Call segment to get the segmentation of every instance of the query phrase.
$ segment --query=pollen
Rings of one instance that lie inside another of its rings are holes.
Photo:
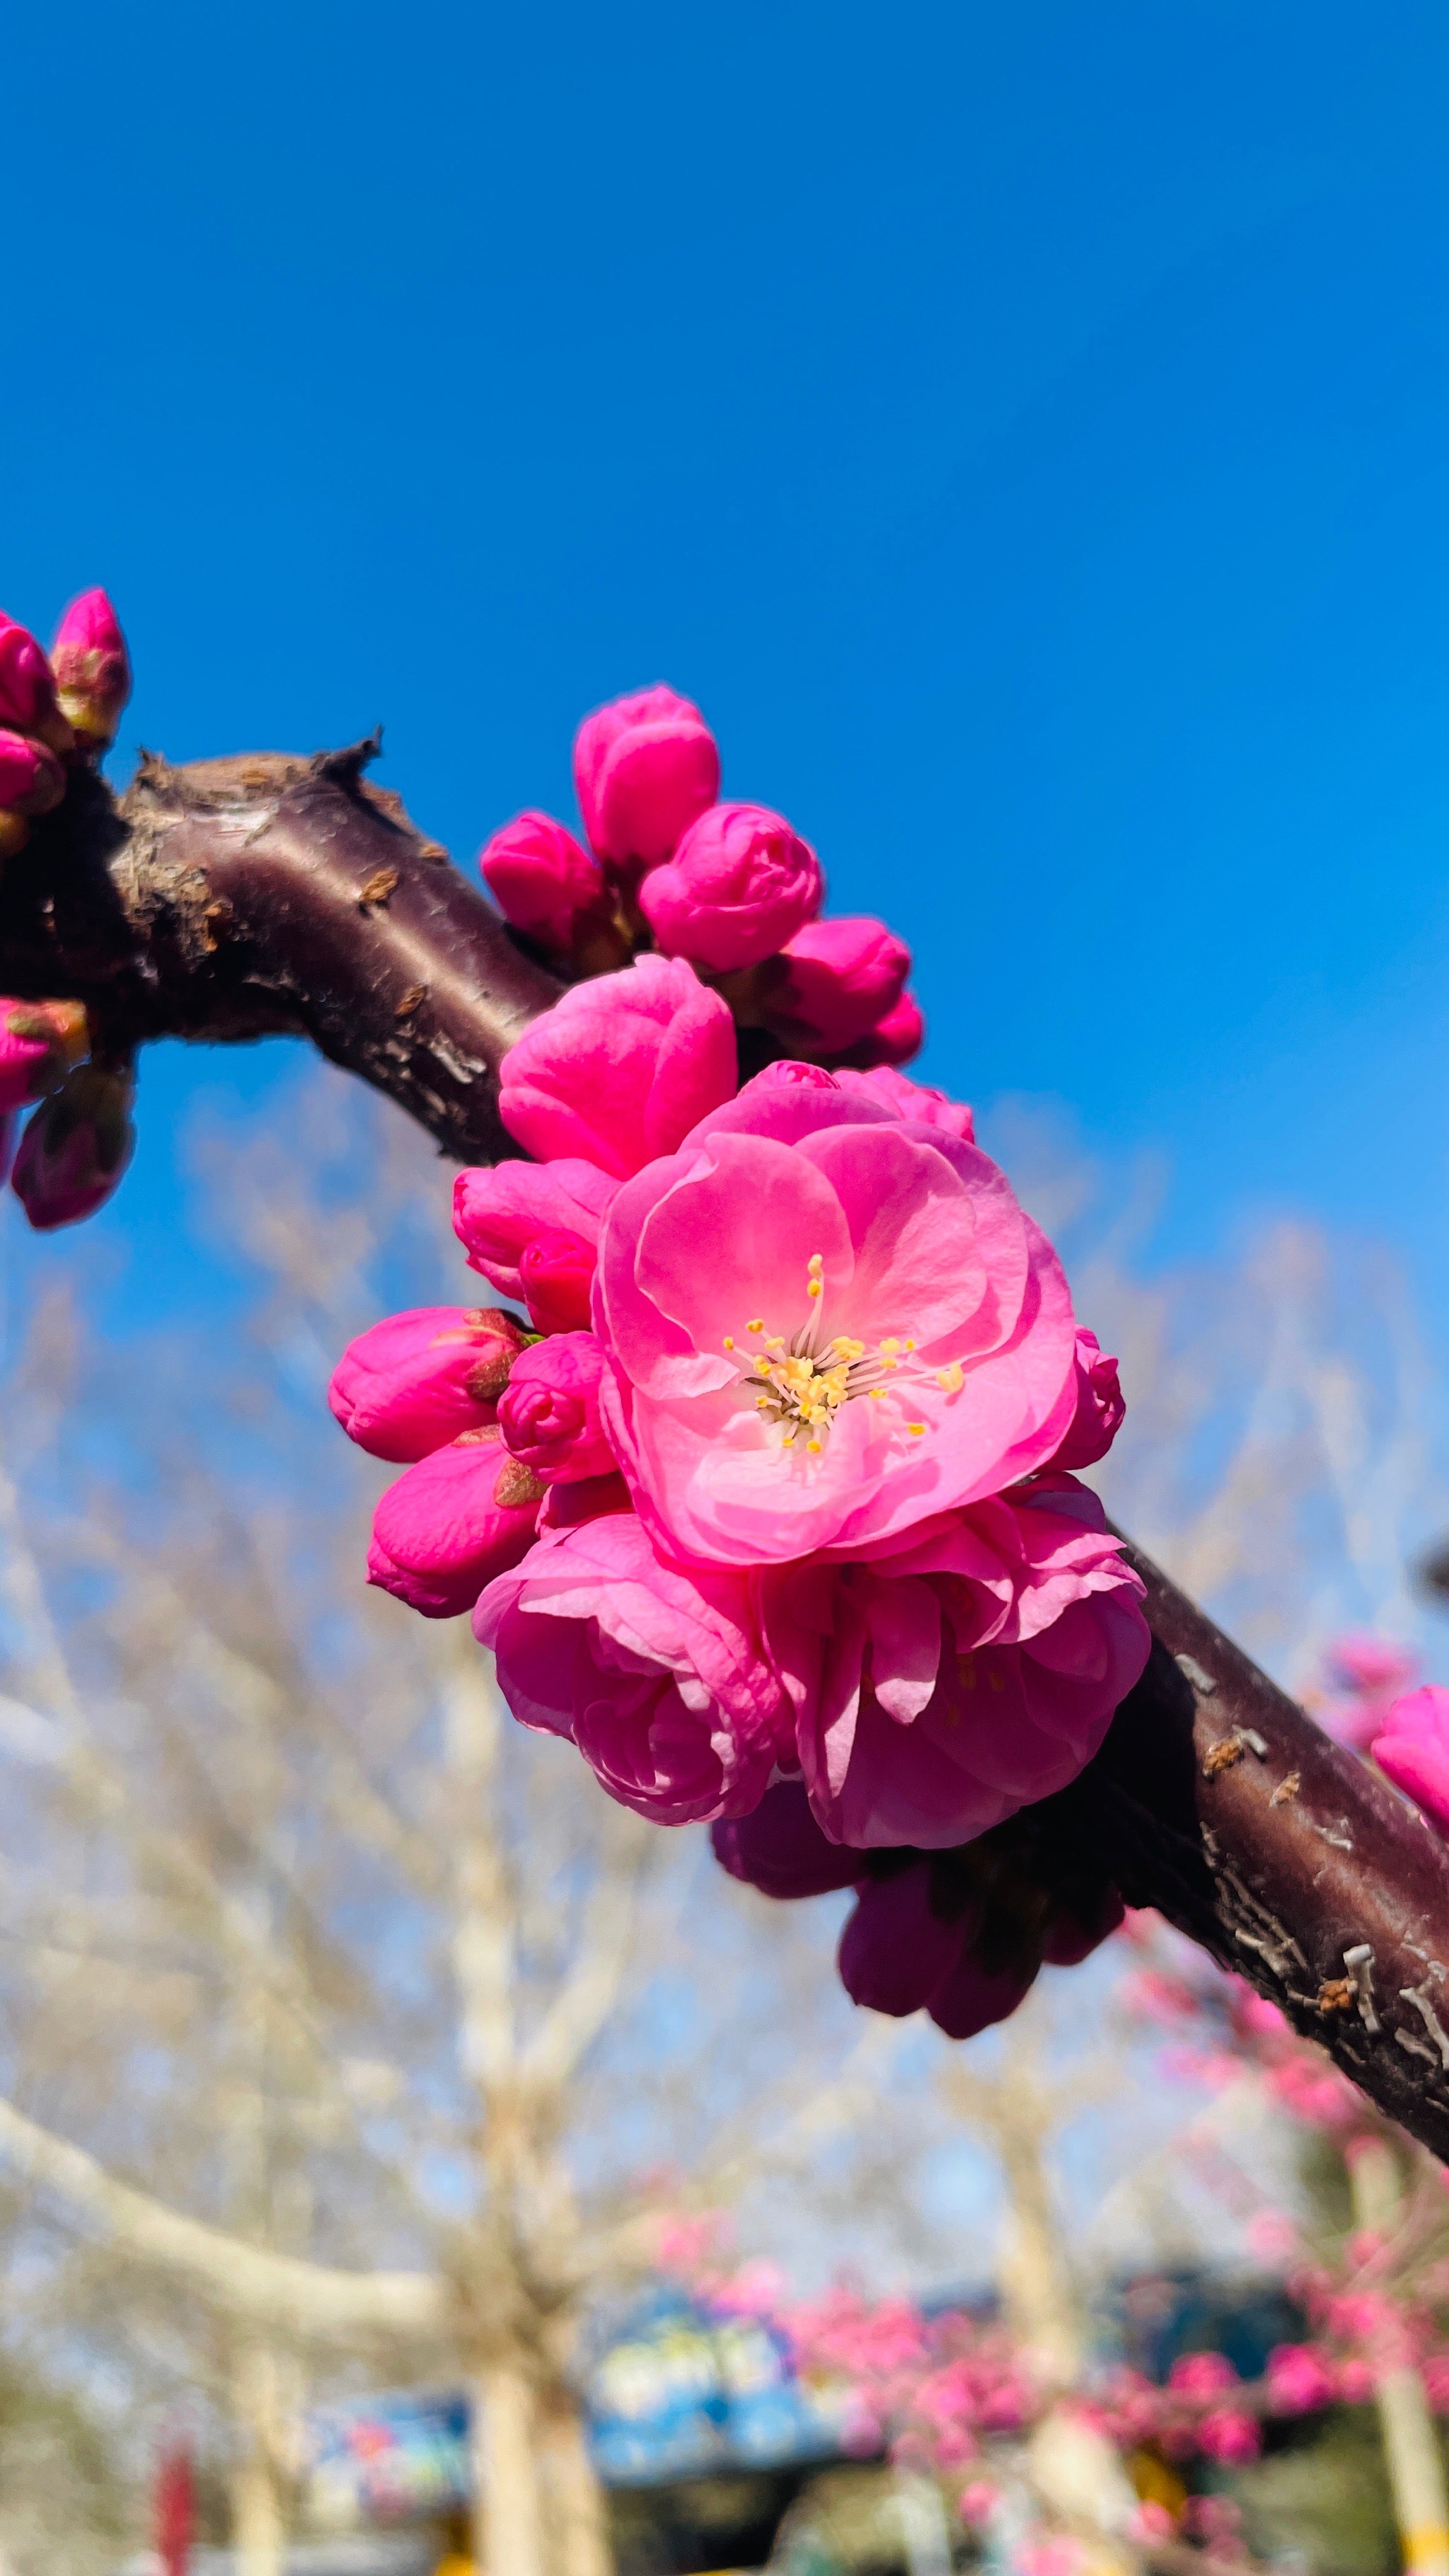
[[[726,1335],[723,1342],[723,1346],[726,1351],[732,1351],[735,1347],[735,1341],[733,1335]]]
[[[751,1334],[758,1334],[764,1332],[764,1318],[756,1318],[748,1321],[746,1329]]]
[[[964,1372],[960,1361],[954,1361],[936,1373],[936,1382],[941,1389],[948,1393],[954,1393],[960,1390],[964,1382]]]
[[[807,1294],[813,1299],[819,1298],[823,1293],[823,1282],[817,1278],[811,1278],[808,1284]]]
[[[927,1426],[924,1422],[911,1422],[906,1426],[909,1433],[914,1437],[919,1437],[925,1434]]]

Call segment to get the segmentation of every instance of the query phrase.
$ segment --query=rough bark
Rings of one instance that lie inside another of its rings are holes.
[[[511,1040],[560,990],[393,799],[367,784],[368,743],[311,759],[251,754],[177,770],[149,757],[119,806],[100,782],[85,776],[0,879],[0,991],[84,999],[103,1048],[120,1051],[163,1034],[218,1041],[297,1033],[401,1103],[451,1155],[479,1161],[511,1149],[496,1119],[496,1064]],[[1071,1792],[1030,1813],[1029,1835],[1048,1866],[1054,1835],[1080,1876],[1083,1836],[1133,1903],[1155,1906],[1277,2002],[1391,2115],[1442,2156],[1449,2156],[1449,1854],[1420,1816],[1371,1772],[1327,1740],[1157,1569],[1141,1560],[1158,1649],[1097,1760]]]

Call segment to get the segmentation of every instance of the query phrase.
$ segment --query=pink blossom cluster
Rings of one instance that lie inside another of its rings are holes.
[[[588,720],[577,767],[588,835],[617,907],[628,893],[667,949],[573,984],[502,1060],[500,1117],[529,1156],[458,1177],[453,1220],[470,1265],[508,1305],[421,1310],[373,1327],[345,1355],[332,1385],[333,1411],[363,1447],[406,1468],[376,1510],[369,1577],[430,1617],[470,1612],[517,1718],[571,1740],[613,1797],[660,1823],[741,1826],[725,1865],[760,1885],[754,1834],[785,1833],[811,1886],[859,1889],[841,1965],[852,1992],[887,2012],[925,2007],[960,2036],[1013,2007],[1043,1958],[1078,1958],[1111,1924],[1102,1902],[1003,1946],[970,1873],[941,1862],[1076,1778],[1142,1668],[1149,1644],[1137,1584],[1077,1468],[1103,1456],[1123,1416],[1115,1364],[1076,1323],[1058,1258],[973,1138],[970,1110],[882,1065],[777,1057],[740,1086],[736,1019],[710,974],[751,970],[814,913],[819,875],[808,851],[704,867],[708,832],[733,851],[739,810],[712,804],[718,762],[697,715],[663,692]]]
[[[90,1214],[114,1189],[132,1152],[130,1065],[93,1058],[86,1012],[76,1001],[0,997],[0,1180],[8,1175],[32,1225],[45,1230]],[[34,635],[0,611],[0,862],[23,851],[35,820],[59,806],[66,792],[68,769],[99,756],[109,744],[130,690],[130,668],[122,633],[106,594],[97,588],[79,597],[66,611],[48,657]],[[34,1109],[16,1153],[17,1114]]]
[[[821,920],[824,880],[816,854],[780,814],[754,803],[719,802],[719,750],[697,707],[661,684],[628,695],[590,714],[579,729],[574,750],[574,780],[584,839],[547,814],[527,810],[496,831],[479,855],[482,873],[505,918],[554,968],[572,976],[594,976],[623,965],[641,949],[688,961],[703,982],[723,992],[738,1026],[800,1059],[859,1067],[901,1065],[920,1051],[922,1014],[906,987],[911,953],[881,922],[867,916]]]

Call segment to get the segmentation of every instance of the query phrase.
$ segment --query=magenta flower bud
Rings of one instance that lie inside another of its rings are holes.
[[[778,953],[817,913],[825,889],[816,855],[782,817],[758,805],[712,805],[686,831],[670,860],[650,872],[638,896],[661,952],[722,972],[753,966]]]
[[[911,964],[910,950],[880,922],[867,916],[809,922],[784,946],[784,979],[768,994],[768,1020],[790,1039],[808,1043],[823,1052],[839,1051],[868,1036],[899,1002]]]
[[[925,1022],[919,1006],[910,991],[904,991],[891,1010],[885,1014],[865,1037],[855,1042],[846,1053],[846,1062],[852,1068],[860,1070],[895,1067],[911,1061],[919,1052],[925,1037]]]
[[[863,1875],[865,1855],[829,1840],[814,1819],[803,1784],[784,1779],[767,1790],[758,1807],[743,1817],[719,1820],[710,1829],[716,1859],[731,1876],[778,1900],[810,1897],[854,1885]]]
[[[355,1339],[342,1356],[327,1392],[332,1413],[350,1437],[370,1454],[395,1463],[416,1462],[464,1433],[491,1424],[513,1363],[526,1342],[519,1320],[496,1308],[429,1307],[389,1317]]]
[[[1372,1757],[1386,1776],[1427,1814],[1440,1834],[1449,1834],[1449,1688],[1428,1684],[1394,1701],[1383,1721],[1384,1730],[1371,1744]]]
[[[84,743],[101,750],[109,746],[132,688],[131,666],[123,634],[106,592],[97,586],[70,603],[56,633],[50,657],[58,689],[60,709]]]
[[[28,631],[0,611],[0,724],[21,734],[39,737],[52,751],[63,754],[73,749],[75,737],[58,703],[53,670],[38,642]]]
[[[41,816],[60,804],[65,794],[65,772],[52,750],[26,735],[0,728],[0,807],[28,819]]]
[[[89,1042],[86,1010],[80,1003],[0,999],[0,1113],[31,1105],[51,1089],[87,1054]]]
[[[589,715],[579,729],[574,750],[575,787],[589,843],[600,858],[621,867],[633,862],[648,869],[668,857],[688,827],[718,796],[720,769],[717,746],[697,708],[662,684],[620,698]]]
[[[544,1334],[565,1334],[589,1328],[592,1284],[597,1262],[597,1247],[580,1236],[559,1228],[544,1230],[530,1242],[520,1256],[518,1266],[522,1289],[533,1324]]]
[[[454,1617],[470,1612],[487,1583],[519,1563],[533,1544],[543,1485],[504,1450],[496,1425],[469,1432],[411,1466],[382,1496],[375,1511],[367,1579],[431,1618]]]
[[[130,1069],[88,1063],[75,1068],[32,1115],[22,1137],[11,1180],[33,1229],[51,1230],[89,1216],[112,1195],[131,1159],[135,1140],[131,1117],[134,1083]]]
[[[601,1346],[593,1332],[576,1331],[553,1336],[531,1347],[516,1363],[498,1409],[499,1427],[508,1450],[545,1483],[572,1482],[607,1474],[617,1466],[600,1415],[600,1392],[606,1367]]]
[[[1125,1417],[1125,1401],[1121,1393],[1117,1358],[1103,1353],[1095,1335],[1083,1328],[1077,1327],[1075,1358],[1077,1409],[1067,1433],[1051,1464],[1054,1468],[1079,1469],[1097,1462],[1106,1455]]]
[[[525,811],[495,832],[479,854],[479,868],[506,920],[525,935],[558,952],[571,954],[581,946],[592,948],[612,930],[612,906],[598,862],[564,826],[541,812]],[[625,961],[621,942],[615,941],[620,951],[607,961],[616,965]]]
[[[527,1029],[501,1060],[499,1109],[503,1124],[524,1148],[556,1171],[566,1164],[571,1176],[585,1159],[616,1180],[626,1178],[660,1155],[674,1151],[698,1120],[733,1097],[738,1079],[735,1028],[723,997],[702,985],[687,964],[646,954],[620,973],[575,985]],[[467,1230],[455,1212],[455,1223],[472,1251]],[[535,1184],[534,1202],[541,1210],[545,1202]],[[575,1229],[587,1236],[593,1230],[587,1221]]]
[[[866,1881],[841,1936],[837,1960],[841,1980],[854,2002],[895,2017],[906,2017],[929,2003],[938,1987],[958,1968],[967,1938],[976,1928],[975,1921],[944,1917],[932,1903],[932,1872],[929,1859],[922,1856],[887,1877]]]

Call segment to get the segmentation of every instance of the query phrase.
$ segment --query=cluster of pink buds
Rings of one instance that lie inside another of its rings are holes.
[[[1079,1469],[1104,1456],[1123,1416],[1115,1363],[1077,1323],[1058,1258],[973,1137],[971,1110],[898,1071],[921,1032],[903,993],[907,954],[879,924],[821,924],[815,855],[776,814],[717,803],[718,753],[695,708],[653,689],[590,717],[575,750],[587,849],[549,817],[527,815],[488,845],[484,870],[518,930],[576,978],[501,1062],[499,1115],[528,1156],[458,1177],[453,1221],[470,1265],[508,1305],[428,1308],[373,1327],[343,1357],[330,1401],[352,1438],[405,1470],[376,1507],[369,1579],[433,1618],[469,1611],[516,1717],[571,1741],[611,1796],[662,1825],[710,1822],[725,1866],[778,1896],[856,1889],[840,1969],[858,2000],[966,2035],[1014,2008],[1043,1962],[1080,1959],[1121,1910],[1100,1878],[1050,1896],[1025,1862],[1024,1820],[1088,1762],[1147,1657],[1140,1588]]]
[[[27,629],[0,612],[0,860],[24,848],[34,820],[52,811],[65,798],[67,762],[97,756],[109,746],[130,690],[130,669],[123,636],[106,593],[96,588],[73,602],[63,617],[49,657]]]
[[[573,773],[586,842],[546,814],[527,810],[495,833],[479,855],[483,874],[508,923],[553,967],[573,980],[615,971],[644,949],[688,961],[704,984],[722,992],[755,1060],[780,1051],[800,1060],[860,1069],[904,1064],[919,1051],[924,1032],[920,1009],[906,988],[911,953],[880,921],[865,917],[819,919],[825,884],[816,854],[781,815],[756,804],[718,802],[721,759],[698,708],[661,684],[629,695],[587,717],[576,738]]]

